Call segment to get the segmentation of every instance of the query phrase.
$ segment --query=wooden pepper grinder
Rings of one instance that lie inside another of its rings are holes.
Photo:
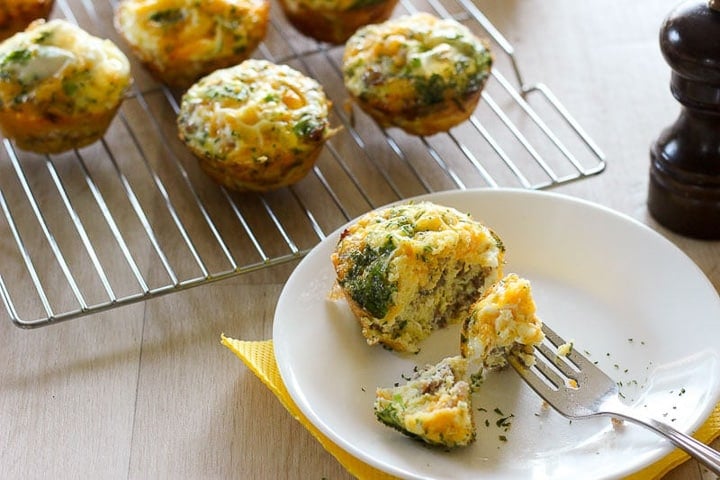
[[[661,51],[672,69],[671,93],[682,105],[681,113],[674,124],[664,130],[650,149],[651,160],[648,205],[649,212],[659,222],[668,228],[686,236],[704,239],[720,239],[720,0],[690,0],[679,5],[665,20],[660,32]]]

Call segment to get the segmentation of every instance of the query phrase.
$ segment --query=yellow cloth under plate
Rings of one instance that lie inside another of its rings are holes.
[[[282,404],[293,416],[297,420],[314,435],[327,451],[331,453],[352,475],[360,479],[394,479],[395,477],[379,471],[352,456],[340,448],[318,430],[310,422],[301,412],[290,396],[282,380],[275,360],[272,340],[258,341],[242,341],[223,336],[220,341],[241,359],[254,374],[276,395]],[[631,480],[643,480],[660,478],[674,468],[689,459],[688,455],[681,451],[676,449],[659,461],[636,473],[627,478]],[[710,443],[720,435],[720,403],[715,408],[708,419],[695,434],[696,438],[706,443]]]

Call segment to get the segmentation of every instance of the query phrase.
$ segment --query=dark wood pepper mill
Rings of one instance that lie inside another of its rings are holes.
[[[663,131],[650,149],[651,160],[648,205],[649,212],[659,223],[676,232],[686,236],[704,239],[720,239],[720,0],[690,0],[681,4],[668,15],[660,31],[661,52],[672,69],[671,92],[682,106],[681,112],[675,123]]]

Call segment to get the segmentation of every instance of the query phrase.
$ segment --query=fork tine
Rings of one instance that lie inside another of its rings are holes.
[[[572,363],[576,367],[576,371],[581,372],[591,368],[595,370],[597,366],[587,358],[572,348],[567,356],[563,356]],[[547,325],[543,323],[542,330],[546,337],[556,348],[567,343],[564,339]]]
[[[551,385],[558,389],[562,388],[565,384],[562,376],[557,373],[556,369],[553,368],[551,364],[540,358],[539,359],[537,353],[535,356],[535,362],[532,368],[539,370],[540,374],[544,376]]]
[[[542,398],[555,408],[562,414],[567,414],[555,405],[561,405],[562,396],[565,388],[564,382],[560,381],[555,385],[556,389],[550,386],[560,378],[552,371],[549,375],[555,377],[555,381],[551,380],[547,374],[543,370],[543,361],[536,362],[534,366],[529,368],[520,360],[513,356],[509,356],[508,361],[515,370],[534,391]]]
[[[557,369],[560,373],[566,377],[576,379],[579,370],[577,366],[568,361],[566,357],[558,354],[556,350],[554,351],[544,344],[536,345],[536,351],[546,358],[553,368]]]

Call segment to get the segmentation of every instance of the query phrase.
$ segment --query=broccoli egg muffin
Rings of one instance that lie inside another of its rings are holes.
[[[233,66],[250,57],[266,34],[270,7],[269,0],[213,0],[200,2],[193,0],[123,0],[117,8],[114,17],[115,27],[138,58],[158,80],[172,87],[186,88],[203,76],[217,69]]]
[[[80,28],[66,21],[57,19],[47,22],[38,19],[24,31],[16,34],[0,44],[0,129],[5,136],[14,140],[19,148],[42,153],[55,153],[84,146],[97,140],[104,134],[118,109],[131,82],[129,60],[112,42],[92,36]]]
[[[30,23],[38,18],[46,19],[49,15],[54,4],[53,0],[5,0],[0,3],[0,40],[3,40],[14,34],[27,28]]]
[[[499,369],[507,365],[507,356],[513,355],[529,367],[534,363],[533,347],[543,342],[542,322],[536,314],[536,305],[532,295],[530,282],[516,274],[509,274],[492,286],[470,307],[468,316],[464,319],[461,334],[461,355],[470,361],[473,369],[478,368],[482,374],[487,370]]]
[[[466,362],[461,356],[445,358],[436,365],[428,365],[416,372],[406,383],[394,387],[377,389],[374,407],[376,418],[382,423],[411,437],[432,445],[451,448],[469,445],[476,437],[470,386],[466,380]]]
[[[428,202],[417,202],[387,207],[364,215],[344,230],[331,257],[336,273],[336,288],[343,295],[361,325],[362,333],[369,344],[381,344],[396,351],[415,352],[419,350],[419,345],[433,330],[463,320],[468,308],[484,290],[502,276],[504,249],[502,242],[494,232],[468,215],[451,208]]]
[[[231,189],[242,191],[265,191],[277,189],[297,182],[305,176],[313,166],[327,139],[335,133],[328,121],[330,102],[317,81],[286,65],[279,65],[263,60],[250,59],[234,67],[218,70],[198,81],[183,95],[178,120],[179,137],[199,159],[201,168],[216,182]]]
[[[342,67],[345,85],[350,95],[362,109],[384,127],[399,127],[413,135],[430,135],[448,130],[469,118],[479,102],[480,96],[491,71],[493,59],[487,42],[473,34],[468,28],[452,19],[440,19],[428,13],[419,13],[360,28],[346,43]]]
[[[302,33],[317,40],[335,44],[342,44],[359,28],[369,24],[381,22],[388,19],[396,5],[398,0],[280,0],[281,7],[286,17],[291,24]]]

